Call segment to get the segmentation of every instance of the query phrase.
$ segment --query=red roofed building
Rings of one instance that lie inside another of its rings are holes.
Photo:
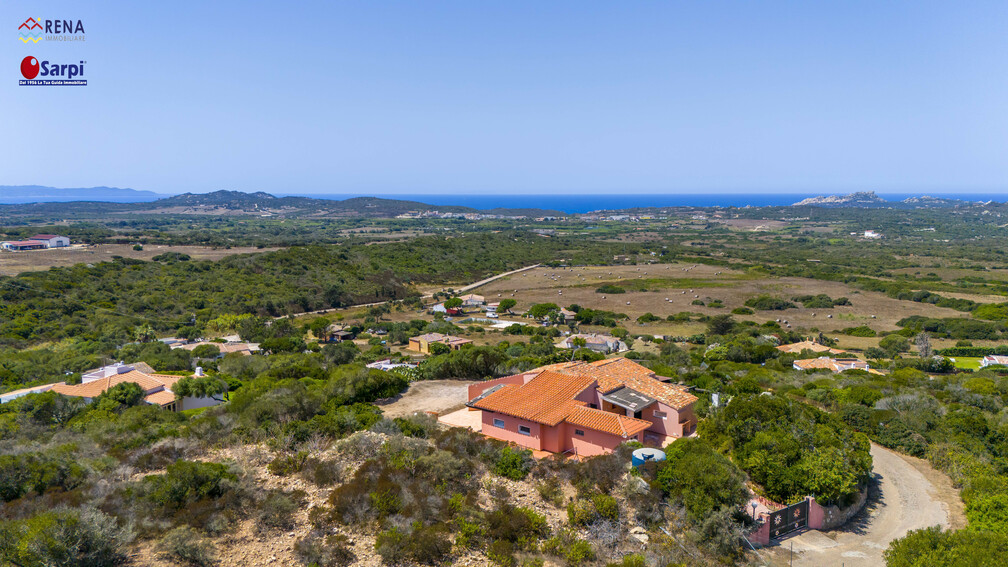
[[[589,456],[610,452],[623,442],[638,441],[644,443],[661,444],[669,439],[692,434],[697,426],[693,406],[696,398],[683,387],[663,382],[649,369],[625,358],[615,358],[590,363],[572,362],[550,365],[519,374],[470,386],[468,407],[482,411],[480,431],[487,436],[511,442],[534,450]]]

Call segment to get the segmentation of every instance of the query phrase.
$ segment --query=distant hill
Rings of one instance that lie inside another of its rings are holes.
[[[58,188],[34,185],[23,186],[0,186],[0,203],[9,204],[85,201],[94,201],[118,203],[133,203],[155,201],[163,196],[149,191],[141,191],[125,188],[106,187],[76,188]]]
[[[912,197],[899,201],[888,201],[880,197],[873,191],[857,192],[845,195],[835,195],[811,197],[793,204],[792,206],[809,206],[837,208],[841,207],[864,208],[894,208],[898,209],[915,208],[952,208],[977,204],[972,202],[958,199],[939,198],[927,196]]]

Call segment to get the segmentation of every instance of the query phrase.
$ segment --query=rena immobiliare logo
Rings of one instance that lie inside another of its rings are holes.
[[[87,86],[87,80],[83,78],[85,70],[85,61],[80,61],[76,63],[54,63],[47,60],[39,60],[33,56],[27,56],[21,60],[20,69],[23,79],[19,80],[19,86]],[[36,78],[41,76],[45,78]]]
[[[30,42],[37,43],[42,39],[43,35],[42,33],[44,28],[36,18],[27,18],[19,27],[19,39],[26,44]]]
[[[18,26],[19,38],[25,44],[31,43],[36,44],[43,40],[63,42],[85,41],[86,37],[82,20],[28,18]]]

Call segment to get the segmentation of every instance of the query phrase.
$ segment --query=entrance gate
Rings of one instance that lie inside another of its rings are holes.
[[[809,500],[805,499],[801,501],[774,512],[769,515],[768,521],[770,525],[770,536],[773,538],[779,538],[791,532],[807,527],[808,523],[809,507]]]

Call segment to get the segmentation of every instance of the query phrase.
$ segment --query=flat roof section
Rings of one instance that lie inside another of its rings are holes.
[[[622,408],[636,412],[641,410],[656,402],[656,399],[648,396],[640,392],[628,387],[624,387],[607,394],[603,395],[602,399]]]

